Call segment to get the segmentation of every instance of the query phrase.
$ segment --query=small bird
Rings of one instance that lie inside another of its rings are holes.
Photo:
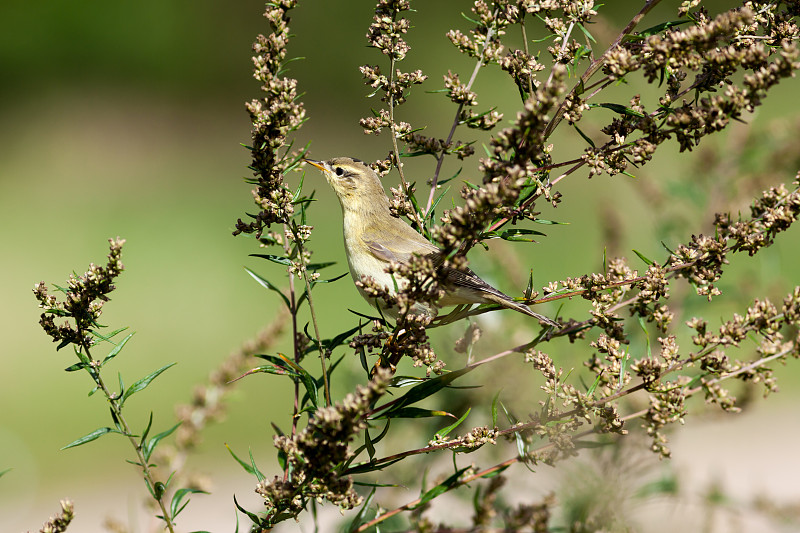
[[[390,202],[376,173],[360,160],[346,157],[337,157],[326,161],[304,160],[321,170],[338,197],[343,211],[343,228],[345,249],[350,271],[355,282],[365,277],[372,277],[378,285],[386,287],[390,293],[396,293],[394,277],[385,270],[393,262],[407,265],[413,254],[430,257],[435,263],[442,263],[442,251],[426,239],[400,218],[393,216],[390,211]],[[531,310],[528,306],[518,302],[491,286],[469,269],[445,268],[445,294],[437,303],[438,307],[466,304],[494,303],[535,318],[546,325],[559,326],[556,322]],[[439,310],[426,305],[419,306],[412,312],[420,312],[435,318]],[[397,319],[397,308],[381,308],[386,314]],[[359,293],[373,305],[378,305],[359,286]]]

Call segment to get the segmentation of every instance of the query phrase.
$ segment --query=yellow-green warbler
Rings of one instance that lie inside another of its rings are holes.
[[[396,285],[403,287],[403,280],[396,281],[386,269],[393,262],[407,265],[413,254],[431,257],[436,264],[442,261],[442,252],[405,222],[390,213],[390,202],[376,173],[360,160],[344,157],[339,157],[324,161],[305,160],[321,170],[338,197],[342,208],[344,221],[344,244],[351,274],[355,282],[369,276],[394,295]],[[538,319],[542,323],[557,326],[556,322],[531,310],[528,306],[518,302],[491,286],[469,269],[447,268],[445,272],[445,295],[436,303],[440,307],[468,304],[494,303]],[[431,317],[436,316],[438,310],[427,305],[415,307]],[[397,319],[397,308],[380,308],[389,316]],[[373,305],[378,304],[359,287],[359,293]]]

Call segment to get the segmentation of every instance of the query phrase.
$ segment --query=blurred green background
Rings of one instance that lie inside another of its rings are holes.
[[[33,3],[11,0],[0,4],[0,37],[0,229],[3,246],[0,336],[3,342],[3,385],[0,389],[0,470],[14,468],[0,480],[0,530],[37,529],[57,508],[58,498],[74,498],[78,512],[75,530],[97,532],[104,517],[112,514],[145,530],[149,524],[136,510],[144,493],[134,469],[119,458],[129,456],[127,443],[112,437],[62,453],[59,447],[107,423],[107,408],[99,397],[88,399],[89,377],[62,372],[74,360],[67,350],[57,352],[40,330],[32,287],[37,281],[62,284],[69,273],[105,261],[107,238],[118,235],[128,239],[122,258],[127,268],[102,316],[105,324],[138,332],[115,364],[128,383],[171,361],[179,362],[127,408],[139,426],[153,409],[157,431],[174,424],[173,405],[190,400],[192,391],[225,356],[276,316],[278,300],[258,287],[241,267],[254,268],[277,284],[286,281],[279,269],[246,256],[257,251],[251,238],[230,236],[236,219],[253,210],[247,177],[249,121],[242,102],[259,96],[257,83],[251,77],[250,46],[256,34],[268,31],[261,1],[228,2],[198,1],[111,3],[98,1]],[[539,245],[513,246],[518,278],[508,277],[492,263],[496,253],[512,249],[494,242],[488,255],[476,250],[471,257],[474,268],[508,292],[520,292],[532,266],[537,284],[600,270],[604,248],[633,257],[632,247],[656,259],[664,259],[660,239],[674,246],[694,231],[708,231],[715,204],[745,212],[752,186],[732,190],[713,185],[730,172],[713,154],[737,153],[752,168],[739,183],[747,184],[771,156],[769,151],[737,152],[748,128],[738,125],[692,156],[664,146],[652,164],[635,173],[637,178],[573,175],[560,187],[566,201],[555,211],[545,207],[543,217],[570,223],[549,229]],[[381,104],[362,83],[357,66],[386,62],[364,43],[374,1],[308,2],[292,13],[290,55],[305,58],[291,64],[310,119],[297,137],[299,145],[312,140],[311,155],[319,159],[346,154],[368,160],[384,156],[390,145],[388,136],[364,137],[357,120]],[[181,525],[190,528],[233,527],[232,493],[254,509],[253,481],[230,460],[223,443],[242,453],[251,448],[268,472],[273,466],[271,421],[288,427],[288,383],[273,376],[257,375],[238,385],[226,423],[209,428],[199,453],[188,466],[209,474],[217,483],[214,495],[196,497]],[[422,69],[431,77],[397,114],[413,125],[432,124],[427,134],[445,137],[455,108],[441,95],[424,93],[442,88],[441,75],[449,69],[468,79],[473,63],[458,54],[443,35],[451,28],[470,28],[458,13],[469,11],[470,1],[419,3],[404,70]],[[730,267],[736,274],[721,287],[735,299],[721,299],[708,315],[727,317],[736,298],[766,295],[778,299],[800,281],[796,229],[755,259],[737,258]],[[341,274],[345,267],[337,202],[317,172],[310,172],[305,185],[316,183],[319,201],[311,212],[315,259],[339,261],[328,273]],[[750,121],[758,135],[788,143],[796,129],[798,82],[794,79],[781,84]],[[347,279],[315,291],[324,337],[356,322],[342,307],[369,311]],[[500,73],[485,71],[475,85],[482,106],[498,105],[509,123],[519,105],[516,90]],[[635,10],[628,2],[610,2],[594,35],[604,47]],[[461,330],[437,333],[440,354],[453,369],[463,363],[448,344]],[[791,391],[758,408],[779,418],[798,396]],[[422,184],[434,169],[430,159],[408,161],[408,172]],[[586,357],[565,343],[553,350],[567,368]],[[583,150],[576,136],[554,138],[563,158]],[[532,331],[517,317],[507,317],[517,326],[514,341],[525,342]],[[636,85],[618,88],[610,95],[656,94]],[[790,422],[767,425],[774,431],[798,432],[796,414]],[[672,4],[652,14],[653,24],[675,16]],[[466,162],[461,178],[476,181],[476,160]],[[780,374],[785,387],[799,384],[796,373]],[[764,186],[790,181],[791,174],[773,176]],[[580,313],[582,302],[571,302],[564,314]],[[358,362],[349,359],[347,374],[358,375]],[[336,383],[333,391],[340,397],[350,384]],[[485,329],[499,331],[497,320],[486,320]],[[486,140],[460,130],[456,138]],[[478,347],[484,356],[497,351],[489,344]],[[442,175],[453,175],[459,167],[450,162]],[[289,349],[282,339],[273,351]],[[541,309],[553,316],[556,306]]]

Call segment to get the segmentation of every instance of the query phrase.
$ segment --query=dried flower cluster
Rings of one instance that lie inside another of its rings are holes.
[[[426,328],[437,314],[436,302],[444,293],[448,275],[457,265],[451,261],[445,261],[437,266],[431,257],[414,256],[407,264],[393,263],[387,270],[403,283],[396,294],[391,294],[385,287],[379,286],[369,277],[355,283],[369,298],[381,302],[379,307],[397,309],[398,320],[395,334],[386,341],[381,355],[392,367],[404,356],[410,357],[416,366],[425,366],[429,376],[431,372],[440,373],[445,364],[438,360],[429,342]],[[375,335],[386,338],[381,331]]]
[[[74,504],[69,500],[62,500],[60,503],[62,511],[59,515],[51,518],[44,524],[40,530],[40,533],[64,533],[74,518]]]
[[[781,2],[764,3],[746,1],[740,9],[728,10],[711,19],[703,9],[692,14],[693,24],[685,28],[675,28],[641,38],[632,38],[611,49],[606,55],[602,70],[606,76],[600,83],[609,84],[641,69],[647,82],[665,81],[666,91],[659,101],[657,111],[648,111],[636,95],[627,106],[600,104],[621,114],[602,130],[610,138],[603,146],[586,148],[584,160],[593,175],[605,172],[612,175],[625,171],[629,163],[640,165],[649,161],[658,146],[673,137],[684,151],[693,149],[704,136],[721,130],[759,105],[768,91],[782,79],[793,76],[800,65],[800,52],[796,45],[800,32],[795,18],[797,9],[788,4],[784,10]],[[581,115],[569,114],[569,107],[586,106],[574,89],[562,110],[570,122],[577,122]],[[691,100],[680,99],[691,92],[695,94]],[[733,77],[744,72],[740,82]]]
[[[483,184],[480,188],[464,187],[461,193],[465,204],[445,212],[442,218],[443,226],[436,227],[433,233],[439,243],[447,250],[468,249],[491,221],[502,217],[512,220],[534,217],[531,198],[542,195],[553,198],[548,187],[536,178],[538,168],[548,157],[543,142],[543,132],[550,117],[548,113],[554,109],[563,90],[560,70],[553,83],[543,84],[525,104],[524,110],[519,113],[514,126],[500,131],[491,141],[491,157],[481,159],[481,169],[484,174]],[[531,188],[524,198],[519,195],[524,188]]]
[[[410,20],[399,16],[410,9],[410,0],[379,0],[375,9],[374,22],[370,25],[367,37],[370,46],[378,49],[391,60],[390,75],[384,75],[379,66],[362,65],[360,70],[366,80],[366,84],[383,93],[381,100],[387,103],[390,109],[379,116],[362,119],[360,123],[367,133],[379,133],[382,127],[392,127],[394,135],[398,138],[403,138],[410,133],[410,127],[396,128],[388,117],[392,109],[405,102],[408,90],[414,85],[420,84],[427,78],[420,69],[412,72],[403,72],[395,68],[395,63],[404,60],[410,48],[402,37],[410,27]]]
[[[90,329],[96,327],[103,305],[108,299],[107,295],[115,289],[114,281],[124,268],[121,259],[121,253],[125,240],[118,237],[114,239],[109,239],[110,251],[106,267],[90,264],[87,272],[77,277],[71,273],[67,287],[55,287],[65,295],[65,300],[60,303],[54,294],[50,294],[43,280],[35,286],[34,293],[40,308],[45,309],[40,318],[40,324],[44,330],[54,341],[60,343],[58,349],[71,343],[87,349],[98,340],[87,333]],[[74,320],[74,325],[67,321],[58,326],[55,322],[55,316]]]
[[[342,468],[353,458],[349,444],[366,426],[365,418],[372,405],[384,394],[391,375],[388,370],[378,369],[373,378],[366,386],[358,386],[356,392],[347,395],[341,403],[318,409],[310,420],[308,426],[292,437],[282,435],[275,437],[275,446],[285,455],[288,466],[288,477],[282,479],[276,476],[272,481],[262,481],[255,490],[264,498],[268,509],[262,526],[272,526],[272,520],[286,511],[296,516],[304,509],[310,499],[323,498],[337,505],[342,509],[351,509],[360,503],[361,497],[354,491],[352,477],[341,475]]]
[[[477,113],[478,97],[472,86],[479,69],[492,65],[507,73],[520,93],[524,106],[513,125],[494,134],[480,163],[482,183],[462,189],[463,204],[445,212],[430,234],[444,249],[444,262],[419,257],[406,266],[392,265],[389,270],[398,281],[398,294],[391,294],[368,278],[357,283],[368,296],[397,311],[397,326],[391,332],[385,323],[376,320],[371,332],[354,335],[348,343],[365,360],[366,353],[380,352],[380,364],[393,369],[404,355],[418,366],[426,366],[430,384],[451,374],[431,375],[442,370],[426,331],[436,313],[435,303],[447,285],[447,270],[466,267],[465,252],[486,238],[524,236],[525,228],[501,231],[506,224],[538,219],[534,204],[541,198],[554,207],[562,200],[554,185],[580,168],[590,175],[628,173],[629,167],[646,164],[664,141],[675,139],[682,150],[692,150],[704,136],[719,131],[759,105],[769,90],[800,67],[796,18],[800,12],[794,2],[747,2],[713,18],[693,0],[683,2],[677,10],[686,23],[671,22],[634,35],[639,14],[604,54],[595,53],[588,30],[600,6],[589,0],[538,0],[473,4],[474,27],[468,35],[456,29],[447,34],[453,44],[478,63],[471,77],[447,71],[442,91],[457,108],[449,136],[425,136],[409,123],[396,120],[395,110],[426,77],[420,70],[404,72],[395,66],[410,54],[405,36],[412,26],[403,14],[411,9],[408,0],[379,0],[366,38],[389,59],[389,69],[368,65],[360,67],[363,77],[386,106],[359,122],[367,134],[391,129],[392,151],[374,166],[384,175],[393,166],[400,170],[401,186],[392,190],[391,213],[407,217],[427,236],[427,220],[435,220],[433,200],[444,156],[453,155],[462,160],[473,155],[473,141],[454,140],[458,125],[492,131],[503,117],[494,108]],[[668,306],[673,280],[684,279],[709,300],[719,293],[718,282],[731,253],[747,251],[750,256],[769,244],[800,215],[799,194],[782,186],[768,190],[754,204],[747,220],[717,214],[714,236],[696,234],[660,262],[647,259],[645,271],[633,270],[624,259],[610,259],[602,272],[551,283],[543,290],[548,300],[580,296],[591,303],[587,318],[562,320],[563,327],[504,353],[522,352],[544,380],[542,388],[548,396],[537,413],[504,429],[480,426],[456,438],[438,435],[416,454],[446,448],[459,452],[472,451],[502,436],[516,442],[521,463],[552,462],[576,455],[582,438],[591,434],[626,434],[630,418],[642,422],[655,453],[669,457],[665,427],[685,418],[687,400],[696,393],[727,410],[736,410],[736,398],[722,383],[731,378],[764,384],[766,393],[777,389],[769,363],[800,353],[796,330],[800,316],[800,288],[787,296],[781,309],[763,298],[715,330],[699,317],[687,322],[695,331],[693,352],[682,352],[674,332],[678,308]],[[309,498],[324,498],[346,508],[356,503],[350,478],[337,477],[337,466],[351,459],[347,444],[362,427],[358,421],[347,426],[337,417],[334,432],[317,425],[331,413],[322,408],[304,431],[275,440],[289,464],[284,478],[259,485],[259,492],[268,500],[269,516],[298,514]],[[595,380],[588,387],[579,387],[536,345],[564,335],[574,342],[589,336],[592,353],[584,364]],[[399,155],[433,154],[437,160],[427,209],[421,209],[402,173]],[[663,86],[663,96],[649,109],[638,95],[628,96],[625,104],[592,102],[596,94],[636,73]],[[589,146],[578,160],[558,162],[547,140],[564,118]],[[503,513],[504,522],[545,531],[553,500]],[[487,527],[496,522],[497,494],[503,482],[494,480],[475,501],[487,511],[475,519],[475,527]],[[529,51],[525,20],[538,19],[548,33],[547,60]],[[615,116],[601,131],[608,139],[576,129],[585,116],[600,107]],[[748,336],[759,339],[755,357],[741,362],[729,352]],[[467,467],[453,475],[442,491],[482,475]],[[523,35],[524,49],[507,49],[504,36],[516,25]],[[421,531],[434,528],[423,516],[427,500],[416,506],[413,521]],[[630,412],[622,399],[637,392],[647,398],[647,409],[640,403]],[[456,346],[468,352],[480,333],[469,329]],[[645,330],[646,349],[637,345],[630,326]],[[649,331],[658,330],[660,350],[651,351]],[[566,83],[584,64],[588,67],[568,92]],[[394,462],[396,456],[374,461],[370,452],[371,468]],[[340,435],[339,447],[331,451],[326,438]],[[643,17],[657,2],[650,2],[640,9]],[[561,167],[570,167],[557,177],[550,174]],[[367,411],[354,409],[355,421]]]
[[[234,236],[243,233],[255,233],[258,238],[271,224],[288,222],[294,211],[292,192],[283,185],[283,174],[295,164],[301,155],[286,151],[287,136],[302,125],[305,115],[303,105],[298,101],[297,80],[282,76],[282,66],[286,59],[286,49],[289,38],[289,11],[296,6],[296,0],[282,0],[267,4],[264,16],[269,22],[273,31],[269,36],[259,35],[254,45],[254,77],[262,84],[261,89],[264,94],[261,100],[253,100],[247,104],[253,127],[252,163],[250,167],[256,178],[251,182],[258,186],[251,192],[261,212],[253,216],[254,220],[246,223],[238,219]]]

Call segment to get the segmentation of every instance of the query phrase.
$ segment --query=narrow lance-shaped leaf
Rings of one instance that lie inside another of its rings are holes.
[[[246,267],[245,269],[249,275],[255,279],[259,284],[266,288],[279,294],[282,299],[287,307],[287,308],[291,309],[291,305],[289,300],[283,292],[267,280]]]
[[[132,337],[134,333],[128,335],[115,346],[103,360],[101,363],[101,366],[108,362],[119,354],[126,344]]]
[[[419,503],[409,509],[412,510],[419,508],[440,495],[448,491],[457,485],[461,475],[471,467],[465,467],[458,470],[441,483],[435,486],[423,494]]]
[[[446,436],[450,433],[462,423],[468,416],[472,408],[468,408],[464,415],[458,419],[455,423],[440,430],[435,433],[442,437]]]
[[[461,369],[429,379],[411,388],[407,393],[397,400],[387,412],[386,415],[399,410],[410,405],[426,398],[434,394],[451,383],[456,379],[471,371],[475,367],[466,367]]]
[[[250,455],[251,461],[250,463],[245,462],[236,455],[227,443],[225,445],[231,455],[242,467],[246,472],[256,477],[260,481],[265,478],[264,474],[258,469],[256,465],[252,455],[252,451],[250,451]]]
[[[348,533],[354,533],[358,528],[364,521],[368,510],[372,502],[376,490],[377,489],[373,488],[368,496],[364,500],[363,504],[356,515],[350,523],[348,527]]]
[[[139,380],[132,384],[124,393],[122,399],[122,404],[132,395],[143,390],[156,378],[162,373],[177,363],[170,363]]]
[[[122,433],[114,428],[107,427],[103,427],[98,429],[87,435],[76,440],[61,448],[63,450],[74,447],[79,446],[84,444],[95,440],[106,434],[111,433]]]
[[[158,434],[144,444],[142,448],[143,454],[146,461],[149,461],[150,457],[152,453],[155,449],[158,443],[165,438],[170,435],[180,426],[182,422],[179,422],[172,427]]]
[[[455,416],[445,411],[437,410],[433,410],[414,407],[405,407],[376,417],[376,419],[381,419],[389,417],[394,418],[423,418],[441,416],[449,416],[455,418]]]

